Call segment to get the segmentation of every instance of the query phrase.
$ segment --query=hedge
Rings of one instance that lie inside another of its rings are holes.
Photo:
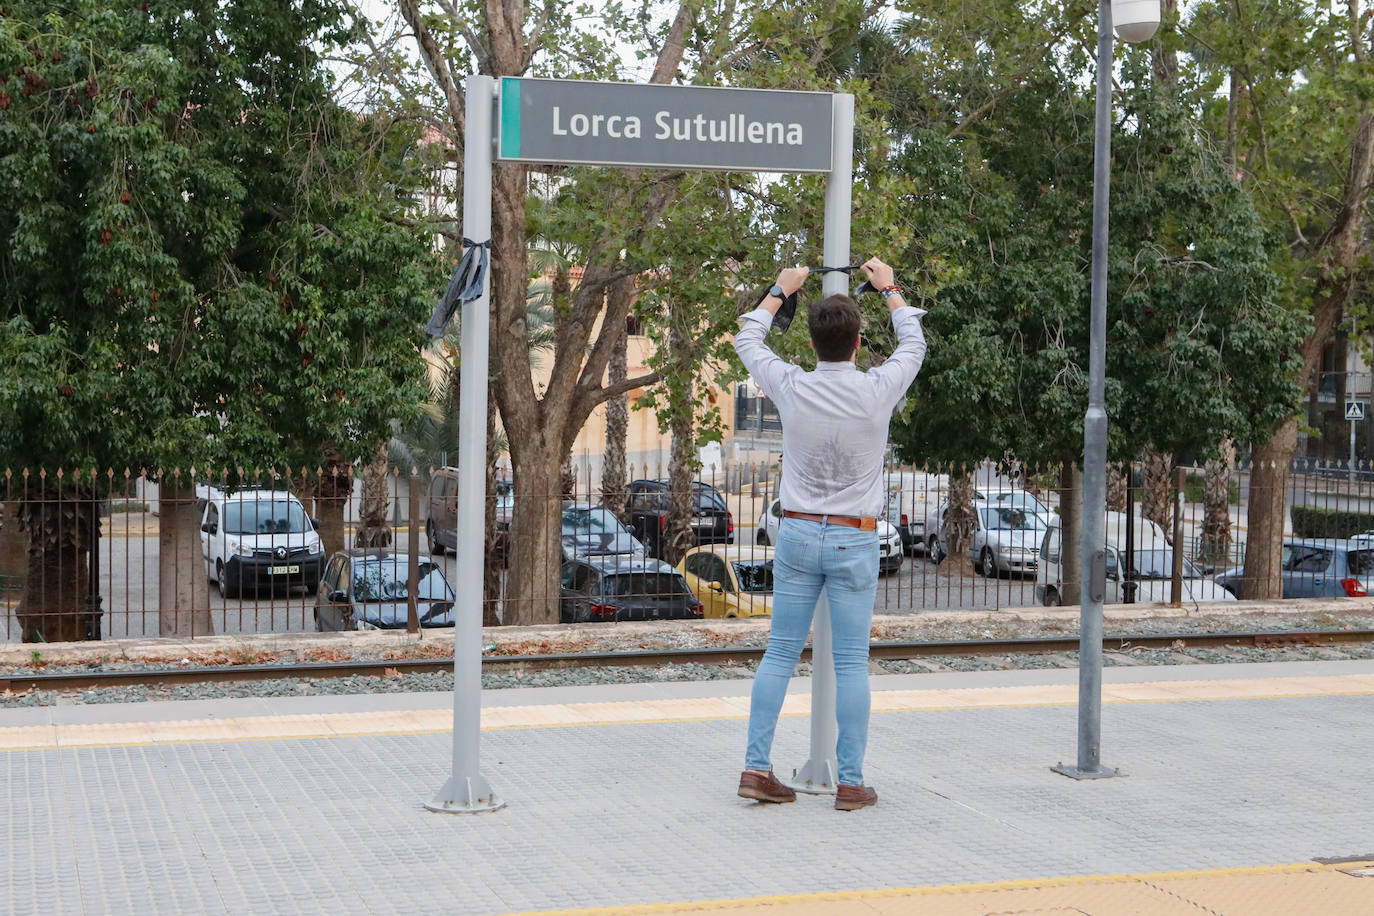
[[[1292,524],[1294,536],[1302,538],[1347,538],[1374,529],[1374,513],[1345,510],[1330,510],[1308,506],[1293,506],[1291,510]]]

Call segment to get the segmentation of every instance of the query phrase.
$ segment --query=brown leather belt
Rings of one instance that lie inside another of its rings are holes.
[[[783,516],[789,518],[820,523],[856,528],[862,530],[876,530],[876,517],[861,517],[842,515],[826,515],[783,510]]]

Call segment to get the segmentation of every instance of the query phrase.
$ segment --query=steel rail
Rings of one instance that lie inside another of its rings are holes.
[[[452,658],[425,659],[370,659],[357,661],[81,671],[41,673],[13,672],[0,675],[0,691],[75,690],[102,687],[225,683],[296,678],[383,677],[401,674],[440,673],[452,670]],[[761,659],[762,647],[737,647],[527,655],[487,655],[481,660],[484,672],[518,672],[590,667],[645,667],[692,664],[741,664]],[[1104,638],[1104,651],[1117,653],[1138,649],[1225,648],[1229,647],[1280,648],[1374,642],[1374,629],[1349,630],[1179,633],[1110,635]],[[943,656],[989,656],[1070,653],[1079,650],[1077,634],[1026,638],[872,643],[869,655],[879,659],[910,659]],[[803,659],[810,658],[810,646],[803,649]]]

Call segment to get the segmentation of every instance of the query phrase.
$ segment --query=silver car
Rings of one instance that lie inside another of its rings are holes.
[[[1037,568],[1038,552],[1047,527],[1038,513],[1008,505],[999,505],[980,502],[975,504],[978,526],[970,542],[969,557],[986,577],[995,578],[1004,573],[1034,574]]]

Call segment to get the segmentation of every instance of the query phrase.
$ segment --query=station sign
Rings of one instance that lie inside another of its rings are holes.
[[[520,78],[500,79],[497,158],[536,163],[776,172],[830,172],[832,154],[832,97],[831,93]]]

